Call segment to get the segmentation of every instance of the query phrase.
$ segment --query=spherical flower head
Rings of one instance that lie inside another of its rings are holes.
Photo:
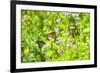
[[[59,18],[57,19],[56,20],[57,23],[61,21],[61,18]]]
[[[29,48],[24,48],[24,53],[26,56],[29,52]]]
[[[54,31],[57,32],[59,31],[59,28],[55,28]]]

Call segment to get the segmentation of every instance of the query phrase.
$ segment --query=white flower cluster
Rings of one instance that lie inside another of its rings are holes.
[[[59,18],[55,20],[57,21],[55,22],[59,23],[61,20],[61,18]]]
[[[54,31],[57,32],[59,31],[59,28],[55,28]]]

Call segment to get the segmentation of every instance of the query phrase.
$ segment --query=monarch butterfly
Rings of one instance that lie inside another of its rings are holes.
[[[41,48],[46,44],[44,41],[37,40],[36,43],[37,43],[39,48],[40,48],[40,53],[39,51],[40,55],[41,61],[45,61],[45,57],[44,56]]]
[[[48,34],[49,36],[50,37],[56,39],[56,33],[59,32],[59,28],[55,28],[54,31],[53,31]]]
[[[52,33],[51,31],[48,35],[49,37],[54,38],[56,37],[56,32],[54,30]]]

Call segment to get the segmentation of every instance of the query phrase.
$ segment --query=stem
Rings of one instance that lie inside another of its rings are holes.
[[[41,61],[45,61],[45,57],[44,57],[42,52],[42,48],[40,48],[40,57]]]

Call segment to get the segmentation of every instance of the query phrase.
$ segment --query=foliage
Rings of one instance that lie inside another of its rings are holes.
[[[68,12],[63,12],[45,11],[39,11],[33,10],[35,11],[29,10],[22,10],[21,13],[21,60],[23,63],[32,62],[36,62],[55,61],[60,61],[77,60],[86,60],[90,59],[90,24],[90,15],[89,13],[85,13],[81,12],[82,13]]]

